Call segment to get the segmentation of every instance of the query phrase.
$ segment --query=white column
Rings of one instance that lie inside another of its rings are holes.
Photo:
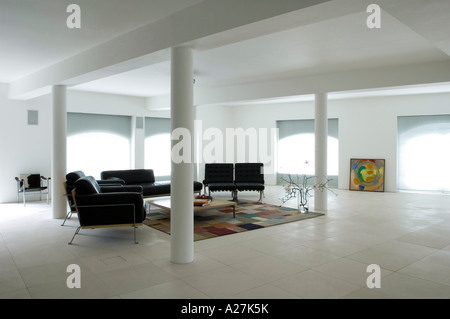
[[[62,85],[55,85],[52,89],[53,94],[52,143],[51,185],[53,219],[59,219],[66,217],[68,207],[67,202],[67,198],[64,196],[65,192],[63,185],[66,173],[66,151],[67,129],[67,117],[66,94],[66,86]]]
[[[182,150],[182,155],[190,154],[190,159],[177,163],[174,157],[179,157],[178,153],[172,153],[171,176],[171,261],[174,263],[189,263],[193,261],[194,250],[193,237],[193,166],[192,162],[193,156],[194,113],[193,100],[193,53],[191,48],[185,47],[177,47],[171,49],[171,117],[172,139],[172,150],[176,144],[185,146]],[[177,137],[173,135],[175,130],[186,133],[181,137]]]
[[[327,147],[328,129],[327,106],[327,93],[320,93],[315,95],[315,167],[316,183],[324,183],[327,178]],[[327,189],[323,190],[315,190],[314,195],[314,211],[327,211]]]
[[[132,116],[131,121],[131,152],[130,157],[132,168],[139,169],[143,169],[145,165],[145,117],[140,117]]]

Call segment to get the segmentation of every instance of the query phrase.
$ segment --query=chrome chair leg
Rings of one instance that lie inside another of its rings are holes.
[[[72,211],[68,212],[61,226],[65,226],[64,225],[68,218],[69,219],[70,219],[72,215]]]
[[[73,240],[75,237],[79,232],[81,228],[81,226],[79,226],[76,230],[71,240],[68,244],[71,245],[73,241]]]

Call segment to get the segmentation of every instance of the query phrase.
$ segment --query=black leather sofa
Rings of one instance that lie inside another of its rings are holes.
[[[124,182],[124,185],[140,185],[143,189],[143,196],[146,197],[166,195],[170,195],[170,181],[155,181],[154,171],[151,169],[131,169],[129,170],[110,170],[101,172],[101,179],[106,181],[111,180],[120,180]],[[193,186],[195,193],[200,193],[203,187],[202,183],[195,181]]]
[[[77,229],[72,239],[69,243],[70,244],[82,228],[93,228],[130,226],[134,228],[134,237],[136,244],[136,227],[141,225],[146,218],[146,214],[143,197],[143,191],[141,186],[100,186],[96,180],[91,176],[86,176],[78,179],[75,183],[75,187],[72,191],[72,194],[80,225]]]

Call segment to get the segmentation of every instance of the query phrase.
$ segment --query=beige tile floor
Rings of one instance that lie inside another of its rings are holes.
[[[303,298],[450,298],[450,195],[403,193],[368,193],[337,190],[338,196],[330,194],[327,214],[322,217],[196,242],[194,262],[183,265],[170,263],[170,236],[145,226],[137,230],[139,244],[133,244],[132,230],[128,228],[84,230],[75,238],[74,245],[67,245],[78,224],[76,216],[61,227],[62,220],[53,219],[50,207],[44,202],[29,202],[27,207],[14,203],[0,205],[0,298],[33,298],[37,299],[58,298],[178,298],[185,299],[234,298],[282,299]],[[68,275],[67,266],[71,264],[78,264],[81,270],[81,289],[68,289],[66,282]],[[370,264],[378,264],[381,268],[380,288],[368,289],[366,282],[369,275],[366,268]],[[268,186],[264,202],[278,204],[283,193],[280,186]],[[257,199],[257,193],[241,193],[240,198]],[[228,198],[222,192],[218,197]]]

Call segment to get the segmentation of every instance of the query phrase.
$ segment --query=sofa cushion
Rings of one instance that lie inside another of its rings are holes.
[[[97,194],[101,193],[101,189],[96,180],[91,176],[84,176],[86,177],[82,177],[75,182],[75,186],[77,194],[81,194],[85,195],[90,194]]]
[[[263,163],[236,163],[235,166],[235,180],[234,178],[235,183],[257,183],[264,184]]]
[[[235,183],[237,190],[242,191],[261,191],[265,189],[265,188],[264,184],[258,183],[249,183],[241,182],[243,183],[237,182]]]
[[[216,191],[232,191],[236,190],[236,185],[233,183],[209,183],[208,186],[209,190],[213,192]]]
[[[205,165],[205,178],[203,182],[205,184],[222,182],[231,183],[233,182],[233,164],[227,163],[209,163]]]
[[[101,178],[104,180],[112,178],[118,178],[124,180],[126,184],[130,184],[151,183],[155,181],[154,173],[152,169],[131,169],[129,170],[115,170],[105,171],[101,172]]]

